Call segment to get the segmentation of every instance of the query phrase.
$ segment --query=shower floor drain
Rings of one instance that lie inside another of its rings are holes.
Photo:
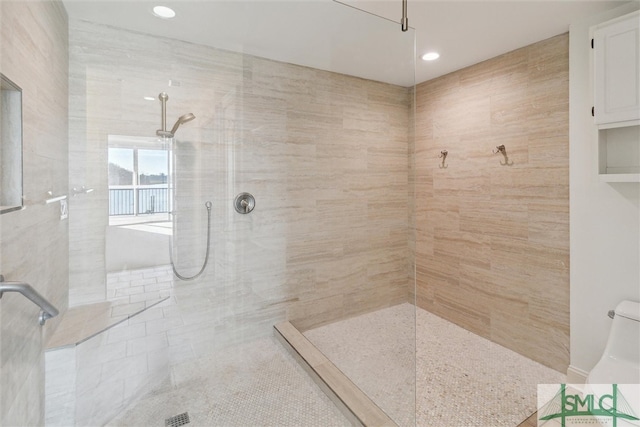
[[[185,425],[190,423],[189,414],[186,412],[181,414],[165,419],[165,427],[177,427]]]

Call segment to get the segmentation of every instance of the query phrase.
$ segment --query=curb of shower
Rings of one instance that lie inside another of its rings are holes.
[[[342,372],[296,328],[288,321],[274,325],[274,335],[310,376],[319,387],[332,401],[349,421],[355,426],[381,426],[398,427],[396,423]]]

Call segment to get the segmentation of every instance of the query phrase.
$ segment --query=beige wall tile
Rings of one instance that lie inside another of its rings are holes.
[[[305,328],[407,300],[408,160],[409,89],[167,39],[162,39],[84,22],[71,22],[71,80],[86,90],[72,89],[71,156],[88,161],[71,164],[70,181],[97,188],[95,192],[76,203],[88,219],[71,218],[72,261],[71,268],[71,297],[85,293],[99,297],[104,284],[104,233],[107,203],[106,164],[108,134],[153,136],[159,124],[159,103],[142,102],[142,96],[168,91],[168,118],[192,111],[198,119],[180,128],[174,150],[177,156],[177,261],[181,270],[197,269],[204,253],[205,215],[200,203],[212,200],[212,255],[207,273],[197,281],[201,291],[211,295],[211,310],[200,315],[204,327],[244,336],[237,330],[254,329],[244,337],[271,333],[265,326],[287,319]],[[256,209],[249,215],[237,215],[230,206],[234,196],[243,190],[256,196]],[[178,79],[182,85],[167,87],[168,79]],[[159,56],[172,67],[156,67]],[[133,56],[126,57],[132,46],[137,46]]]
[[[417,300],[419,306],[564,373],[568,365],[569,324],[568,236],[568,37],[566,33],[422,84],[417,87],[415,159],[415,241]],[[490,151],[502,143],[506,146],[511,166],[502,166],[503,157]],[[439,168],[438,153],[448,149],[447,168]]]

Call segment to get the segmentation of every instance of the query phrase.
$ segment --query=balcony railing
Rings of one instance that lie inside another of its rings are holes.
[[[169,188],[109,188],[109,216],[126,215],[139,215],[169,212]]]

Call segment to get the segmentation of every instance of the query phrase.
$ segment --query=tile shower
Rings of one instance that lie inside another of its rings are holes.
[[[167,107],[169,117],[191,112],[198,118],[180,129],[173,147],[175,159],[176,264],[188,273],[202,262],[206,224],[205,200],[213,202],[212,231],[214,265],[196,285],[215,283],[216,306],[234,307],[240,297],[243,305],[227,313],[238,319],[258,318],[269,324],[288,317],[303,328],[407,300],[408,143],[407,138],[410,93],[407,89],[192,44],[140,34],[90,23],[70,22],[70,153],[76,160],[70,166],[70,186],[86,185],[96,193],[74,199],[76,209],[84,214],[70,218],[70,305],[104,299],[105,266],[104,230],[107,226],[107,144],[109,135],[153,136],[160,123],[160,104],[142,98],[165,90],[170,97]],[[257,207],[250,215],[240,216],[232,208],[233,197],[244,190],[255,195]],[[171,67],[157,67],[158,57],[163,57]],[[250,329],[255,322],[248,320],[245,326]]]
[[[70,307],[81,307],[108,299],[118,302],[118,295],[107,294],[114,272],[109,272],[109,253],[105,251],[105,229],[112,227],[107,216],[108,196],[107,158],[110,139],[144,144],[144,138],[153,137],[160,124],[160,102],[143,99],[166,91],[168,122],[191,111],[197,118],[181,127],[170,147],[172,162],[174,261],[181,274],[192,275],[199,270],[206,248],[206,201],[212,201],[211,254],[209,266],[201,277],[190,282],[174,281],[168,301],[141,316],[162,316],[148,321],[132,318],[112,329],[131,329],[131,340],[162,337],[159,349],[169,357],[147,356],[146,369],[156,366],[160,379],[169,374],[174,383],[185,376],[178,373],[227,349],[272,337],[273,325],[286,319],[302,330],[378,309],[409,301],[408,200],[408,128],[412,93],[409,89],[160,37],[155,37],[89,22],[70,20],[70,159],[69,186],[92,188],[94,192],[73,199],[72,210],[83,214],[70,217]],[[112,410],[138,394],[136,386],[87,373],[89,384],[116,398]],[[256,199],[255,211],[241,216],[232,208],[235,195],[250,192]],[[107,350],[114,344],[109,331],[105,338],[96,337],[78,346],[79,365],[83,346]],[[108,419],[108,408],[81,414],[78,407],[75,415],[91,422]],[[144,364],[142,355],[131,361],[128,348],[121,364]],[[120,294],[121,300],[131,304],[133,296]],[[413,396],[413,387],[408,387],[400,393]]]
[[[56,46],[54,74],[40,73],[49,59],[43,51],[33,64],[34,81],[69,98],[59,102],[54,117],[69,127],[54,133],[55,147],[37,145],[33,125],[26,125],[27,173],[32,177],[43,160],[32,153],[46,152],[56,191],[84,187],[94,191],[70,199],[70,218],[65,222],[35,203],[23,213],[35,216],[28,220],[14,216],[2,218],[2,272],[13,257],[8,249],[19,237],[10,231],[16,220],[54,230],[66,245],[54,267],[36,269],[24,277],[36,283],[49,283],[48,273],[65,285],[68,267],[68,301],[72,309],[109,300],[122,323],[78,346],[66,359],[83,368],[71,375],[74,392],[92,389],[101,379],[124,380],[128,371],[158,372],[123,385],[118,393],[105,393],[105,402],[117,402],[102,412],[60,405],[78,418],[125,425],[155,412],[159,401],[189,402],[188,384],[193,384],[198,399],[204,399],[226,374],[243,370],[233,351],[269,355],[269,372],[224,390],[245,393],[252,388],[283,391],[290,387],[300,395],[313,394],[309,407],[314,422],[340,425],[346,421],[304,379],[303,372],[271,345],[272,325],[287,319],[304,332],[352,317],[368,323],[367,313],[396,309],[414,301],[416,270],[418,305],[446,318],[446,306],[459,315],[449,319],[529,356],[529,346],[510,345],[528,340],[538,323],[552,327],[553,342],[561,349],[548,358],[536,353],[535,360],[560,370],[565,365],[566,308],[559,307],[558,318],[540,319],[532,311],[543,302],[538,297],[505,289],[513,302],[532,319],[525,336],[502,329],[483,330],[491,313],[469,311],[466,298],[452,302],[447,283],[466,294],[467,283],[442,282],[443,274],[458,281],[449,269],[453,251],[489,247],[498,255],[507,243],[463,221],[462,229],[450,230],[465,213],[455,202],[490,222],[485,212],[462,199],[448,200],[447,190],[469,197],[456,183],[475,177],[469,166],[457,178],[436,177],[438,143],[468,141],[451,131],[432,140],[430,130],[442,132],[460,117],[443,116],[441,122],[429,121],[431,93],[462,90],[448,85],[455,80],[476,87],[496,85],[499,66],[487,62],[414,90],[83,21],[68,20],[59,3],[3,3],[3,31],[24,35],[43,28],[30,43]],[[191,111],[197,119],[181,127],[172,146],[175,199],[173,223],[176,265],[189,275],[198,271],[205,249],[206,201],[213,202],[211,261],[204,275],[193,282],[163,281],[167,261],[148,270],[109,271],[105,229],[109,228],[107,163],[110,136],[149,138],[159,129],[160,103],[143,99],[167,91],[169,121]],[[25,404],[43,389],[42,348],[58,324],[50,322],[41,337],[21,313],[21,327],[35,337],[27,362],[20,370],[10,372],[16,350],[5,326],[15,314],[2,300],[2,384],[12,384],[11,393],[1,392],[2,425],[43,424],[44,408],[29,412]],[[565,268],[554,262],[565,257],[564,204],[536,194],[528,194],[529,241],[545,243],[541,227],[553,222],[559,247],[536,258],[538,270],[554,278],[551,295],[566,297]],[[563,85],[565,41],[562,37],[502,58],[511,95],[517,95],[517,80],[525,74],[552,91]],[[416,398],[416,361],[411,355],[398,367],[409,382],[394,389],[399,425],[416,424],[416,411],[429,412]],[[522,172],[536,181],[536,160],[555,161],[555,170],[563,180],[566,158],[545,158],[545,144],[566,144],[561,131],[538,138],[530,134],[528,147],[510,151],[518,169],[524,153],[533,167]],[[403,331],[396,346],[416,353],[415,310],[388,322]],[[249,215],[238,215],[232,208],[233,197],[244,190],[256,196],[256,209]],[[567,125],[562,104],[535,119],[541,128]],[[15,70],[25,60],[3,43],[3,71]],[[509,247],[524,252],[520,209],[511,223],[516,238]],[[194,414],[207,422],[228,422],[239,414],[223,412]],[[25,120],[41,120],[39,101],[27,97]],[[65,310],[67,289],[47,289],[44,294]],[[256,418],[277,419],[260,409],[272,404],[252,395]],[[472,105],[480,115],[500,121],[501,116],[481,102]],[[131,274],[141,280],[127,292],[113,285]],[[146,307],[144,293],[153,300],[169,298],[132,319],[127,315]],[[509,192],[497,206],[506,208],[520,203],[521,195]],[[31,180],[25,194],[35,199],[45,183]],[[471,154],[463,160],[479,163],[486,154],[470,144]],[[434,222],[451,206],[455,224]],[[529,289],[536,281],[526,271],[516,277]],[[127,409],[130,398],[142,399],[120,419],[112,412]],[[13,14],[25,17],[13,24],[27,31],[4,25]],[[40,242],[31,234],[21,255]],[[413,106],[417,106],[415,142],[411,130]],[[456,169],[457,154],[451,149],[449,173]],[[208,369],[216,374],[194,385],[202,372]],[[470,266],[484,268],[491,261],[473,259]],[[493,149],[493,135],[489,130],[481,135]],[[222,392],[214,399],[233,405]],[[552,63],[554,74],[539,68]],[[33,267],[23,263],[16,275]],[[500,292],[503,281],[489,283]],[[121,362],[100,360],[108,354]],[[509,126],[527,118],[510,118]],[[557,52],[550,61],[543,52]],[[43,245],[41,252],[51,252],[51,245]],[[554,195],[563,199],[563,186]],[[504,92],[495,99],[510,100]]]
[[[418,306],[561,372],[566,372],[569,360],[569,34],[562,34],[421,84],[417,88],[415,160],[416,164],[416,282]],[[510,165],[506,165],[502,155],[492,153],[499,145],[505,145]],[[441,150],[448,150],[447,167],[442,168],[437,157]]]

